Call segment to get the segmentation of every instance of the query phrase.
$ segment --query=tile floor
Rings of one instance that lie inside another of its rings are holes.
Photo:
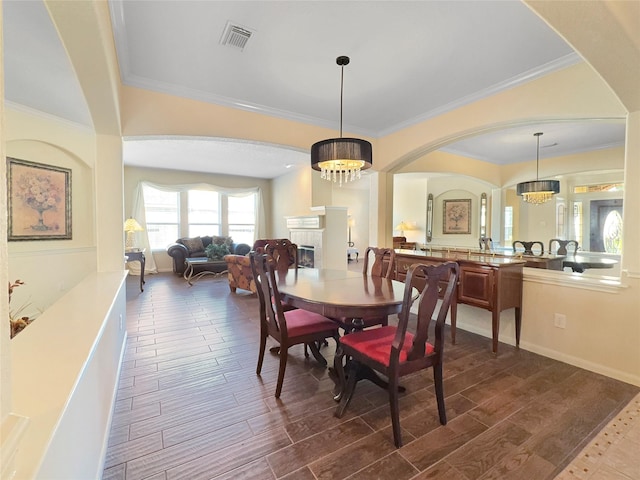
[[[400,397],[401,422],[405,444],[400,450],[393,447],[386,393],[364,381],[343,419],[334,418],[335,404],[330,394],[333,385],[325,369],[302,354],[302,347],[291,350],[281,400],[273,399],[278,367],[277,356],[267,353],[261,377],[255,375],[258,334],[257,300],[251,294],[230,294],[226,279],[206,277],[189,287],[183,279],[171,274],[148,275],[145,293],[139,291],[138,276],[127,279],[127,342],[103,476],[104,480],[245,479],[458,480],[515,479],[519,480],[640,479],[640,420],[638,398],[640,388],[502,344],[498,358],[490,354],[490,339],[459,330],[457,344],[445,349],[445,388],[448,425],[438,425],[431,372],[406,377],[407,392]],[[335,346],[331,345],[322,352],[331,363]]]

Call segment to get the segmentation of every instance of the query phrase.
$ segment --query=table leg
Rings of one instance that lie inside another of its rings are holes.
[[[187,265],[184,271],[183,276],[183,277],[187,282],[190,286],[192,285],[191,280],[192,275],[194,270],[193,265],[189,263],[187,263]]]
[[[497,308],[494,308],[492,312],[492,350],[494,355],[497,355],[498,349],[499,327],[500,317],[500,313]]]
[[[141,266],[140,283],[140,289],[142,293],[144,290],[143,286],[145,283],[144,277],[146,261],[144,254],[142,254],[141,257],[140,262]]]
[[[515,307],[515,323],[516,343],[516,347],[519,348],[521,329],[521,308],[517,307]]]

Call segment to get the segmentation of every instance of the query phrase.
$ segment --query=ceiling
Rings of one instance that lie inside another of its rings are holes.
[[[344,70],[344,132],[376,138],[581,61],[572,49],[520,1],[164,1],[109,1],[113,28],[123,84],[289,119],[338,130],[340,118],[340,70],[335,60],[338,55],[350,55],[351,62]],[[91,125],[90,116],[72,68],[42,1],[4,1],[5,97],[13,105],[37,110],[83,125]],[[198,171],[271,178],[287,173],[287,168],[308,166],[309,152],[233,140],[196,137],[146,138],[125,138],[124,164]],[[624,121],[610,122],[571,122],[519,127],[493,132],[453,143],[444,150],[499,164],[505,164],[536,159],[534,132],[542,131],[540,158],[621,145],[624,141]],[[243,49],[220,43],[228,22],[252,33]]]

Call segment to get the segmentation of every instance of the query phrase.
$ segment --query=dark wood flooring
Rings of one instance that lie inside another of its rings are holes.
[[[281,400],[274,399],[278,357],[267,352],[261,377],[255,374],[258,348],[258,303],[256,297],[245,293],[230,294],[226,278],[204,277],[190,288],[182,278],[171,274],[148,275],[144,294],[139,291],[138,277],[127,278],[127,342],[103,479],[300,479],[435,479],[458,480],[493,479],[553,479],[606,423],[638,393],[639,388],[501,343],[498,357],[491,355],[491,340],[459,329],[457,345],[446,344],[444,373],[448,425],[439,425],[430,369],[404,378],[405,391],[400,400],[404,447],[394,448],[386,392],[366,381],[358,385],[354,398],[342,420],[334,417],[333,385],[326,370],[304,355],[302,345],[291,349]],[[331,362],[336,345],[331,342],[322,352]]]

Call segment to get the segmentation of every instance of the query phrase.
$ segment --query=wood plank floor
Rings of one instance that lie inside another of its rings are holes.
[[[144,294],[139,292],[138,276],[127,278],[127,341],[103,478],[132,480],[215,479],[435,479],[458,480],[493,479],[554,479],[638,392],[639,388],[501,343],[499,357],[491,356],[491,340],[459,330],[456,345],[446,344],[444,373],[448,425],[438,424],[431,370],[404,378],[405,391],[400,400],[404,447],[394,448],[386,392],[365,381],[358,385],[354,398],[342,420],[334,417],[333,384],[324,368],[304,357],[302,345],[291,349],[281,400],[273,398],[278,368],[278,356],[267,352],[261,377],[255,374],[258,346],[258,303],[254,295],[230,293],[226,278],[204,277],[190,288],[182,278],[171,274],[148,275]],[[336,346],[331,343],[322,353],[331,361]]]

